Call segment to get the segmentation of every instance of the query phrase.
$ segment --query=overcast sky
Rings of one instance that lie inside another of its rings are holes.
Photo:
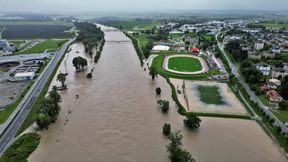
[[[66,12],[101,12],[106,11],[104,12],[135,11],[167,11],[190,10],[200,9],[217,10],[234,9],[239,10],[288,10],[288,0],[0,0],[0,11],[8,11],[41,12],[59,12],[57,13]]]

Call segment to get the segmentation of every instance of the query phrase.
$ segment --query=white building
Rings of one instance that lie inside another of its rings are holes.
[[[168,46],[161,45],[158,45],[154,46],[152,50],[155,51],[169,51],[170,47]]]
[[[262,42],[256,42],[254,46],[255,51],[256,50],[260,50],[264,48],[264,43]]]
[[[260,63],[256,65],[256,69],[257,69],[265,76],[269,76],[270,74],[270,72],[272,68],[270,65],[264,63]]]
[[[20,73],[16,73],[14,76],[14,81],[19,81],[32,80],[35,76],[35,72],[24,72]]]

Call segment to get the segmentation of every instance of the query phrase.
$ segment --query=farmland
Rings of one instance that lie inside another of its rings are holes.
[[[264,24],[260,24],[268,28],[288,28],[288,24],[278,24],[274,23],[276,24],[272,23],[262,23]]]
[[[111,25],[114,27],[121,27],[126,30],[132,30],[136,27],[138,26],[142,28],[150,28],[149,25],[150,24],[154,23],[152,22],[154,21],[143,19],[137,19],[133,20],[121,21],[119,22]]]
[[[2,34],[3,39],[25,39],[52,38],[65,38],[70,37],[73,35],[70,33],[64,31],[66,31],[71,29],[72,28],[71,24],[65,22],[57,21],[2,21],[4,22],[0,22],[0,28],[6,27]]]

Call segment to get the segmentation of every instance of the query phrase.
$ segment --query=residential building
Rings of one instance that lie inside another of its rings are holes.
[[[262,42],[256,42],[254,45],[254,49],[256,50],[260,50],[263,49],[265,44]]]
[[[265,76],[269,76],[272,68],[271,66],[265,63],[259,63],[257,64],[256,65],[256,69],[257,69]]]
[[[266,97],[267,97],[269,101],[276,102],[281,102],[283,99],[280,95],[276,90],[271,90],[266,93]]]

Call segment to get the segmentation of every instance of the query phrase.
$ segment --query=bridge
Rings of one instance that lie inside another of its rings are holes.
[[[104,32],[120,32],[120,30],[116,29],[100,29]]]
[[[132,41],[130,40],[126,40],[112,41],[108,41],[110,40],[106,41],[108,40],[104,41],[107,43],[132,43]]]

